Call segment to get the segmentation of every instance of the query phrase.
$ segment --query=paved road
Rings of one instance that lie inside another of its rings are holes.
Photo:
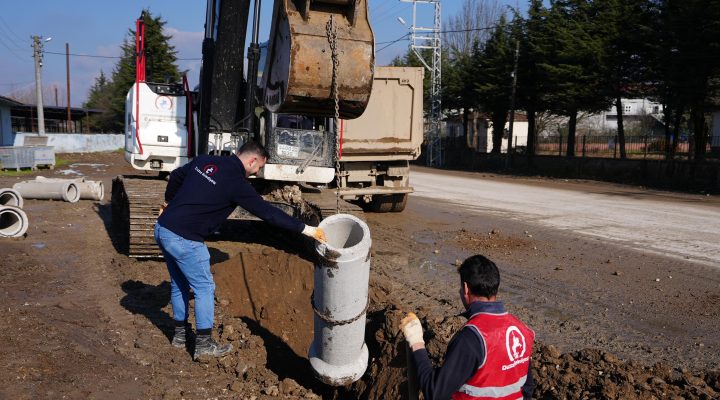
[[[714,201],[704,201],[703,197],[695,195],[673,195],[633,188],[620,189],[615,185],[600,183],[590,193],[580,190],[582,186],[569,189],[537,185],[509,182],[505,179],[493,179],[461,173],[456,176],[446,171],[435,173],[428,169],[412,170],[412,186],[416,189],[413,195],[447,201],[473,211],[492,214],[594,237],[646,252],[693,261],[720,268],[720,206]]]

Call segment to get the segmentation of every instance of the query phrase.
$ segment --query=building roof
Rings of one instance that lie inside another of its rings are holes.
[[[3,106],[13,107],[16,106],[21,105],[23,104],[19,102],[10,98],[4,97],[5,96],[0,96],[0,105]]]

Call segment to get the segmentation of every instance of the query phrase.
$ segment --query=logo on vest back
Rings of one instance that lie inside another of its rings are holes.
[[[526,346],[525,338],[520,331],[516,326],[509,326],[506,332],[506,345],[508,356],[510,361],[514,361],[519,358],[520,358],[525,354]]]
[[[502,370],[507,370],[525,362],[529,361],[529,354],[526,358],[525,354],[527,349],[525,337],[517,327],[511,325],[506,331],[506,348],[510,363],[502,366]]]

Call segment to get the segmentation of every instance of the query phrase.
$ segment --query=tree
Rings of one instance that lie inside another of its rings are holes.
[[[104,109],[106,114],[102,118],[104,122],[99,128],[109,131],[123,132],[124,126],[125,101],[128,91],[134,83],[136,74],[135,59],[135,29],[129,29],[121,47],[123,54],[114,68],[110,82],[103,84],[104,95],[98,97],[97,101],[103,100],[102,104],[95,103],[91,96],[86,104],[89,107]],[[172,36],[162,34],[166,22],[160,17],[153,17],[149,10],[143,10],[142,17],[145,24],[146,78],[150,82],[177,82],[181,77],[176,63],[177,59],[175,48],[168,43]],[[92,87],[90,95],[94,92]]]
[[[660,16],[662,46],[658,52],[655,66],[659,74],[660,97],[663,103],[674,109],[675,129],[677,129],[685,109],[690,113],[689,124],[693,131],[695,160],[702,160],[705,154],[707,126],[705,120],[706,111],[713,101],[713,97],[718,95],[717,78],[720,72],[720,5],[717,1],[701,0],[675,1],[671,0],[662,0],[657,3]]]
[[[543,62],[545,55],[540,51],[539,38],[546,11],[541,0],[530,0],[527,19],[522,19],[518,11],[514,9],[515,19],[519,24],[520,56],[518,62],[518,77],[517,108],[525,109],[528,120],[528,133],[526,149],[527,157],[532,158],[535,154],[538,128],[537,113],[543,111],[541,100],[542,82],[539,78],[538,63]]]
[[[111,83],[107,78],[102,69],[99,76],[95,78],[95,81],[93,85],[90,89],[87,101],[83,105],[83,107],[90,108],[94,108],[102,110],[107,110],[111,109],[112,100],[111,93]],[[93,129],[93,130],[103,132],[113,129],[115,123],[112,119],[112,114],[104,112],[100,114],[91,116],[89,122]]]
[[[490,113],[493,126],[493,144],[491,152],[500,154],[505,125],[510,105],[512,86],[512,74],[514,59],[514,41],[509,32],[509,28],[506,17],[502,14],[491,36],[482,49],[476,48],[473,55],[473,62],[475,81],[474,85],[478,101],[484,111]]]
[[[544,94],[549,110],[569,117],[568,127],[567,156],[574,157],[576,125],[579,111],[602,111],[609,107],[607,88],[604,84],[602,69],[604,62],[604,44],[599,33],[597,17],[597,10],[591,2],[583,0],[557,0],[551,2],[540,43],[538,47],[543,54],[547,54],[547,58],[538,64],[541,79],[545,81],[546,89]]]
[[[625,137],[622,98],[642,96],[649,94],[649,75],[647,66],[652,52],[651,47],[656,35],[653,25],[653,17],[647,0],[598,0],[594,2],[598,10],[598,32],[603,40],[604,63],[602,67],[604,71],[607,94],[615,104],[617,112],[617,133],[619,142],[620,158],[626,158]]]

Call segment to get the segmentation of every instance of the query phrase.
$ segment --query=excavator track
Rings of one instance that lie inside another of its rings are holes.
[[[162,253],[154,239],[154,228],[164,196],[166,182],[156,177],[146,177],[138,176],[132,177],[118,176],[113,180],[112,191],[113,228],[117,235],[118,245],[127,252],[128,256],[136,258],[162,258]]]

